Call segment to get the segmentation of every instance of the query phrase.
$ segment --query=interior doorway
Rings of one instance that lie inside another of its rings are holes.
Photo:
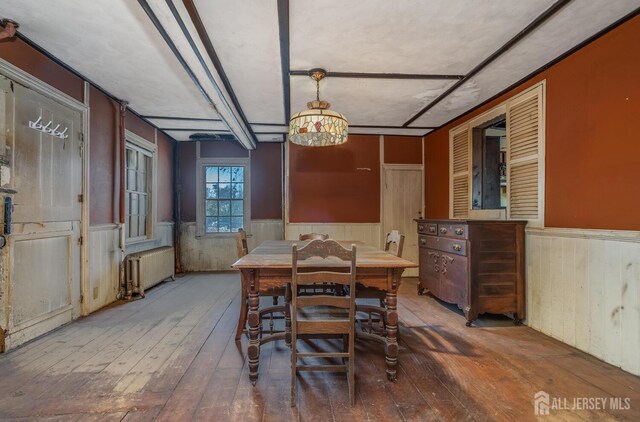
[[[0,131],[5,135],[0,140],[2,167],[0,182],[2,188],[3,220],[3,233],[7,244],[2,250],[2,286],[0,324],[5,334],[4,347],[9,349],[66,323],[81,315],[81,265],[84,138],[83,131],[83,105],[60,94],[51,94],[0,75]]]
[[[384,164],[382,170],[382,220],[383,236],[392,230],[397,230],[405,236],[403,252],[403,258],[418,264],[418,253],[419,255],[417,228],[414,219],[422,218],[423,206],[423,165],[406,165],[402,164],[394,165]],[[418,277],[418,268],[406,269],[402,276]]]

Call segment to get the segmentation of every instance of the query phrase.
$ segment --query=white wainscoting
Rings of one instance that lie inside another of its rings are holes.
[[[118,226],[114,224],[91,226],[89,229],[89,277],[87,297],[88,303],[87,309],[89,313],[93,312],[115,301],[119,290],[119,267],[120,259],[119,236]]]
[[[289,223],[286,227],[285,239],[297,240],[300,234],[311,233],[317,233],[328,234],[330,238],[337,240],[358,240],[373,246],[381,247],[381,224],[377,223]]]
[[[113,224],[91,226],[89,230],[89,279],[87,297],[89,314],[115,301],[119,291],[119,280],[121,255],[119,245],[119,230],[117,225]],[[154,238],[126,245],[126,254],[152,249],[163,246],[173,246],[173,222],[161,222],[154,225]]]
[[[196,237],[196,222],[181,223],[180,236],[181,261],[183,271],[187,272],[196,271],[231,271],[231,266],[237,259],[237,255],[235,243],[235,235],[233,234],[205,237]],[[252,220],[248,241],[250,250],[266,240],[278,240],[283,238],[282,220]]]
[[[640,232],[564,229],[527,229],[526,241],[527,279],[527,325],[636,375],[640,375]]]

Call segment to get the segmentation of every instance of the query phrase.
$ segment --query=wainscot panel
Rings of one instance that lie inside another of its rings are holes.
[[[89,313],[93,312],[115,301],[119,291],[119,265],[120,261],[119,232],[118,225],[114,224],[108,224],[104,225],[91,226],[89,230],[89,276],[87,296]]]
[[[625,231],[564,229],[528,229],[526,239],[527,281],[527,324],[531,327],[636,375],[640,375],[640,276],[640,232]]]
[[[181,224],[180,234],[182,270],[186,272],[197,271],[231,271],[231,265],[237,260],[235,242],[235,237],[232,233],[206,237],[196,237],[196,222],[187,222]],[[266,240],[279,240],[283,238],[282,220],[252,220],[248,240],[250,250]]]
[[[377,223],[289,223],[286,228],[286,239],[297,240],[300,234],[311,233],[315,233],[328,234],[330,238],[337,240],[357,240],[376,247],[381,247],[381,224]]]

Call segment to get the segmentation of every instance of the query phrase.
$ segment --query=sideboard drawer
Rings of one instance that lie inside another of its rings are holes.
[[[426,247],[440,251],[448,253],[463,256],[467,256],[466,251],[467,247],[465,239],[451,239],[443,237],[426,236]]]
[[[466,239],[467,237],[468,229],[467,225],[463,224],[452,224],[449,223],[445,224],[438,224],[438,236]]]
[[[433,235],[437,235],[437,231],[438,225],[435,223],[419,223],[418,226],[418,232],[421,234]]]

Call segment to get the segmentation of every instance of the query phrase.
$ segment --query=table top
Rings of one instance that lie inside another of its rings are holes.
[[[237,269],[248,268],[292,268],[292,244],[305,245],[310,241],[273,240],[269,240],[262,243],[248,254],[234,263],[232,267]],[[338,241],[343,247],[350,248],[352,244],[356,246],[356,267],[361,268],[414,268],[418,265],[410,261],[400,258],[359,241]],[[337,259],[331,259],[313,258],[300,263],[299,267],[334,267],[343,262]]]

